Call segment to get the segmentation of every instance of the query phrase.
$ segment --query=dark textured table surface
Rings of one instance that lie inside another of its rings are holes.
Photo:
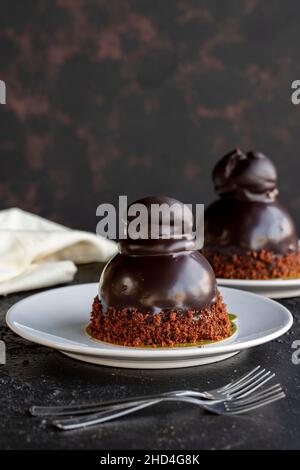
[[[214,364],[183,369],[161,370],[146,370],[118,369],[81,363],[66,357],[56,351],[23,340],[10,331],[5,324],[5,314],[10,306],[32,292],[0,298],[0,339],[5,340],[7,351],[7,364],[0,366],[0,449],[97,449],[101,450],[124,449],[264,449],[300,449],[300,366],[292,362],[292,345],[295,340],[300,340],[300,298],[282,301],[294,314],[294,324],[290,332],[277,340],[241,353],[228,360]],[[287,392],[287,398],[278,402],[245,415],[230,417],[212,416],[185,404],[164,404],[122,420],[83,430],[64,433],[56,430],[46,421],[30,417],[27,410],[31,404],[66,404],[72,402],[89,402],[140,394],[148,394],[154,391],[165,391],[171,388],[197,387],[207,389],[223,384],[259,364],[274,371]],[[98,281],[101,264],[80,267],[74,283]]]

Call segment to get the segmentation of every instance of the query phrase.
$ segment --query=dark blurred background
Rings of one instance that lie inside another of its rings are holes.
[[[73,227],[95,230],[96,221],[95,210],[100,202],[116,202],[119,194],[127,194],[130,200],[149,194],[166,194],[188,202],[210,202],[214,196],[210,176],[213,165],[222,155],[237,145],[244,150],[255,149],[262,151],[273,159],[279,170],[281,197],[296,220],[300,232],[300,185],[299,180],[300,108],[291,104],[291,81],[300,78],[300,9],[298,0],[108,0],[38,0],[0,1],[0,78],[7,83],[7,105],[0,105],[0,208],[17,206]]]

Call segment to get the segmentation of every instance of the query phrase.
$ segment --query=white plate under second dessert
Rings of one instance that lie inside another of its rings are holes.
[[[243,291],[226,288],[220,289],[229,311],[237,315],[237,332],[230,339],[201,346],[165,348],[139,348],[119,346],[93,340],[86,334],[85,328],[89,320],[89,315],[93,299],[97,293],[98,287],[97,283],[58,288],[50,290],[28,297],[14,305],[8,312],[6,318],[8,326],[16,333],[26,339],[58,350],[74,358],[88,362],[116,367],[143,368],[167,368],[184,367],[205,364],[220,361],[236,354],[241,350],[268,342],[284,334],[291,326],[293,322],[291,313],[283,306],[272,300]]]
[[[290,298],[300,296],[300,278],[292,279],[281,279],[261,280],[239,279],[229,279],[217,278],[218,286],[230,287],[243,290],[275,299],[286,298]]]

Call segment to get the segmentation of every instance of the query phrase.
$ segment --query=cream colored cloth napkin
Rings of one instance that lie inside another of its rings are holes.
[[[73,230],[35,215],[16,208],[0,211],[0,296],[15,292],[39,288],[67,282],[72,280],[77,270],[75,264],[106,261],[117,252],[117,246],[114,242],[88,232]]]

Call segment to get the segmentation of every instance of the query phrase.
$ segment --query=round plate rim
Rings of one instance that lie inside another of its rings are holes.
[[[73,346],[46,340],[48,339],[39,338],[17,327],[11,318],[16,307],[31,298],[47,295],[51,292],[53,296],[59,290],[63,290],[79,289],[83,287],[95,287],[96,290],[99,283],[85,283],[51,289],[29,296],[13,305],[8,311],[6,315],[6,323],[10,329],[20,336],[28,340],[57,350],[95,356],[103,356],[116,357],[120,356],[130,358],[137,356],[147,358],[160,358],[178,356],[182,357],[187,356],[200,356],[215,355],[247,349],[268,342],[281,336],[287,332],[291,327],[293,323],[293,319],[292,315],[288,309],[274,300],[250,292],[224,287],[220,287],[221,293],[226,290],[250,298],[259,298],[261,301],[275,304],[278,309],[278,306],[287,317],[286,324],[276,331],[268,334],[261,338],[257,338],[239,343],[235,342],[226,343],[214,346],[210,345],[206,346],[181,348],[163,348],[151,349],[117,346],[118,349],[103,349],[99,342],[99,349],[86,346]]]
[[[268,287],[273,288],[280,287],[284,288],[293,287],[300,287],[300,277],[295,279],[275,279],[263,280],[241,279],[237,279],[217,278],[218,285],[226,287],[232,286],[251,287]]]

